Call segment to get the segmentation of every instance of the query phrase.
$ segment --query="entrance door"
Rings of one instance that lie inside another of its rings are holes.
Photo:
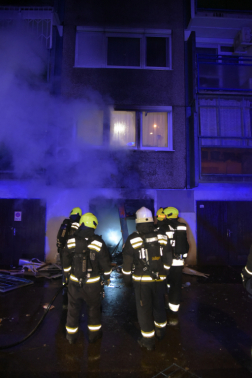
[[[252,243],[252,227],[251,222],[252,206],[252,202],[248,201],[197,201],[197,242],[198,260],[199,264],[210,265],[245,265],[249,251],[250,246]]]
[[[0,199],[0,241],[0,266],[17,266],[20,258],[27,259],[38,258],[39,260],[44,261],[45,238],[45,204],[38,199]]]
[[[151,210],[154,216],[154,203],[153,199],[127,199],[115,200],[99,197],[91,200],[89,205],[90,211],[96,215],[98,219],[98,225],[95,233],[102,235],[102,236],[110,251],[113,252],[117,246],[121,247],[126,240],[129,234],[130,234],[136,230],[135,217],[135,212],[143,206]]]

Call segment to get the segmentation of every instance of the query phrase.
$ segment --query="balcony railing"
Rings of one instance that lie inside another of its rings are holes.
[[[209,90],[210,91],[229,91],[252,92],[252,56],[241,56],[213,55],[197,54],[197,78],[198,92]]]

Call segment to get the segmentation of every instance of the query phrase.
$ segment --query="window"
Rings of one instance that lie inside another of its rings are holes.
[[[103,111],[101,110],[89,110],[88,112],[84,112],[81,116],[77,123],[77,137],[83,141],[88,144],[93,145],[99,146],[103,144]]]
[[[122,148],[148,150],[162,150],[166,151],[173,150],[172,121],[172,107],[154,107],[156,108],[119,109],[107,111],[96,109],[91,109],[83,111],[78,120],[76,126],[74,133],[79,140],[92,146],[110,146],[113,148]]]
[[[144,110],[138,109],[134,111],[130,110],[115,110],[111,111],[110,122],[110,146],[118,146],[136,148],[143,150],[173,150],[172,123],[172,115],[171,108],[167,107],[166,109],[159,109],[163,111],[156,111],[148,109]]]
[[[142,138],[141,143],[144,148],[150,147],[167,148],[168,146],[168,120],[166,112],[153,112],[149,113],[144,111],[142,114]]]
[[[107,61],[107,66],[135,66],[140,67],[140,39],[136,38],[108,37]]]
[[[200,137],[203,145],[212,145],[241,146],[245,147],[252,146],[252,111],[252,104],[250,100],[246,99],[238,99],[210,98],[207,99],[201,98],[199,102],[199,113]]]
[[[151,67],[168,67],[169,65],[169,40],[168,38],[160,37],[146,37],[146,66]]]
[[[117,68],[154,69],[171,69],[171,30],[132,30],[123,31],[105,30],[91,28],[77,27],[76,36],[76,44],[75,67]]]
[[[250,169],[252,158],[252,103],[249,99],[243,98],[236,99],[214,98],[201,98],[199,101],[199,134],[201,161],[201,174],[251,174],[252,170]]]
[[[125,146],[136,147],[136,116],[135,112],[125,111],[112,111],[110,119],[110,145],[115,146]]]

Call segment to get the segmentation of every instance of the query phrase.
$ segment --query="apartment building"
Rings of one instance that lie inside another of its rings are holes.
[[[187,188],[193,191],[196,229],[195,235],[197,242],[197,261],[201,264],[241,265],[245,263],[252,239],[252,232],[250,218],[252,207],[252,167],[251,163],[252,155],[252,140],[251,136],[252,124],[252,88],[251,84],[252,70],[252,7],[249,1],[238,2],[232,1],[227,2],[223,1],[192,0],[185,3],[186,9],[186,24],[185,35],[186,57],[186,102],[187,144]]]
[[[0,5],[1,28],[24,24],[26,31],[32,29],[45,48],[45,52],[37,51],[34,43],[21,42],[19,33],[10,36],[8,41],[2,38],[6,54],[2,60],[8,62],[7,76],[11,78],[2,92],[3,103],[2,112],[5,123],[5,131],[1,136],[1,207],[6,226],[2,232],[3,244],[1,254],[2,264],[16,264],[19,258],[38,258],[53,262],[57,256],[55,237],[62,219],[68,216],[72,207],[80,206],[84,212],[93,211],[100,221],[96,232],[101,233],[112,252],[121,247],[127,235],[135,229],[134,213],[141,206],[149,207],[155,213],[160,206],[176,206],[188,221],[194,214],[192,191],[186,190],[186,137],[184,51],[184,1],[132,1],[88,0],[84,2],[65,0],[36,2],[24,1],[22,5],[14,0],[12,5],[3,1]],[[6,248],[13,251],[6,255]],[[28,240],[34,234],[33,243]],[[12,64],[14,55],[16,64]]]

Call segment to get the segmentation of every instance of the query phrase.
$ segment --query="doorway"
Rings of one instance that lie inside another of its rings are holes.
[[[44,261],[45,255],[45,227],[46,205],[39,199],[0,199],[0,241],[0,266],[4,266],[8,267],[13,266],[18,266],[19,259],[28,259],[37,258],[42,261]]]
[[[252,206],[252,201],[197,201],[196,205],[197,209],[197,241],[198,263],[204,265],[238,265],[245,266],[250,246],[252,243],[252,226],[251,222]]]
[[[89,206],[90,210],[98,218],[98,225],[95,232],[102,236],[112,255],[121,250],[123,245],[126,241],[127,237],[136,230],[135,223],[135,214],[137,210],[144,206],[151,210],[154,216],[154,199],[116,199],[108,199],[101,197],[91,199]]]

